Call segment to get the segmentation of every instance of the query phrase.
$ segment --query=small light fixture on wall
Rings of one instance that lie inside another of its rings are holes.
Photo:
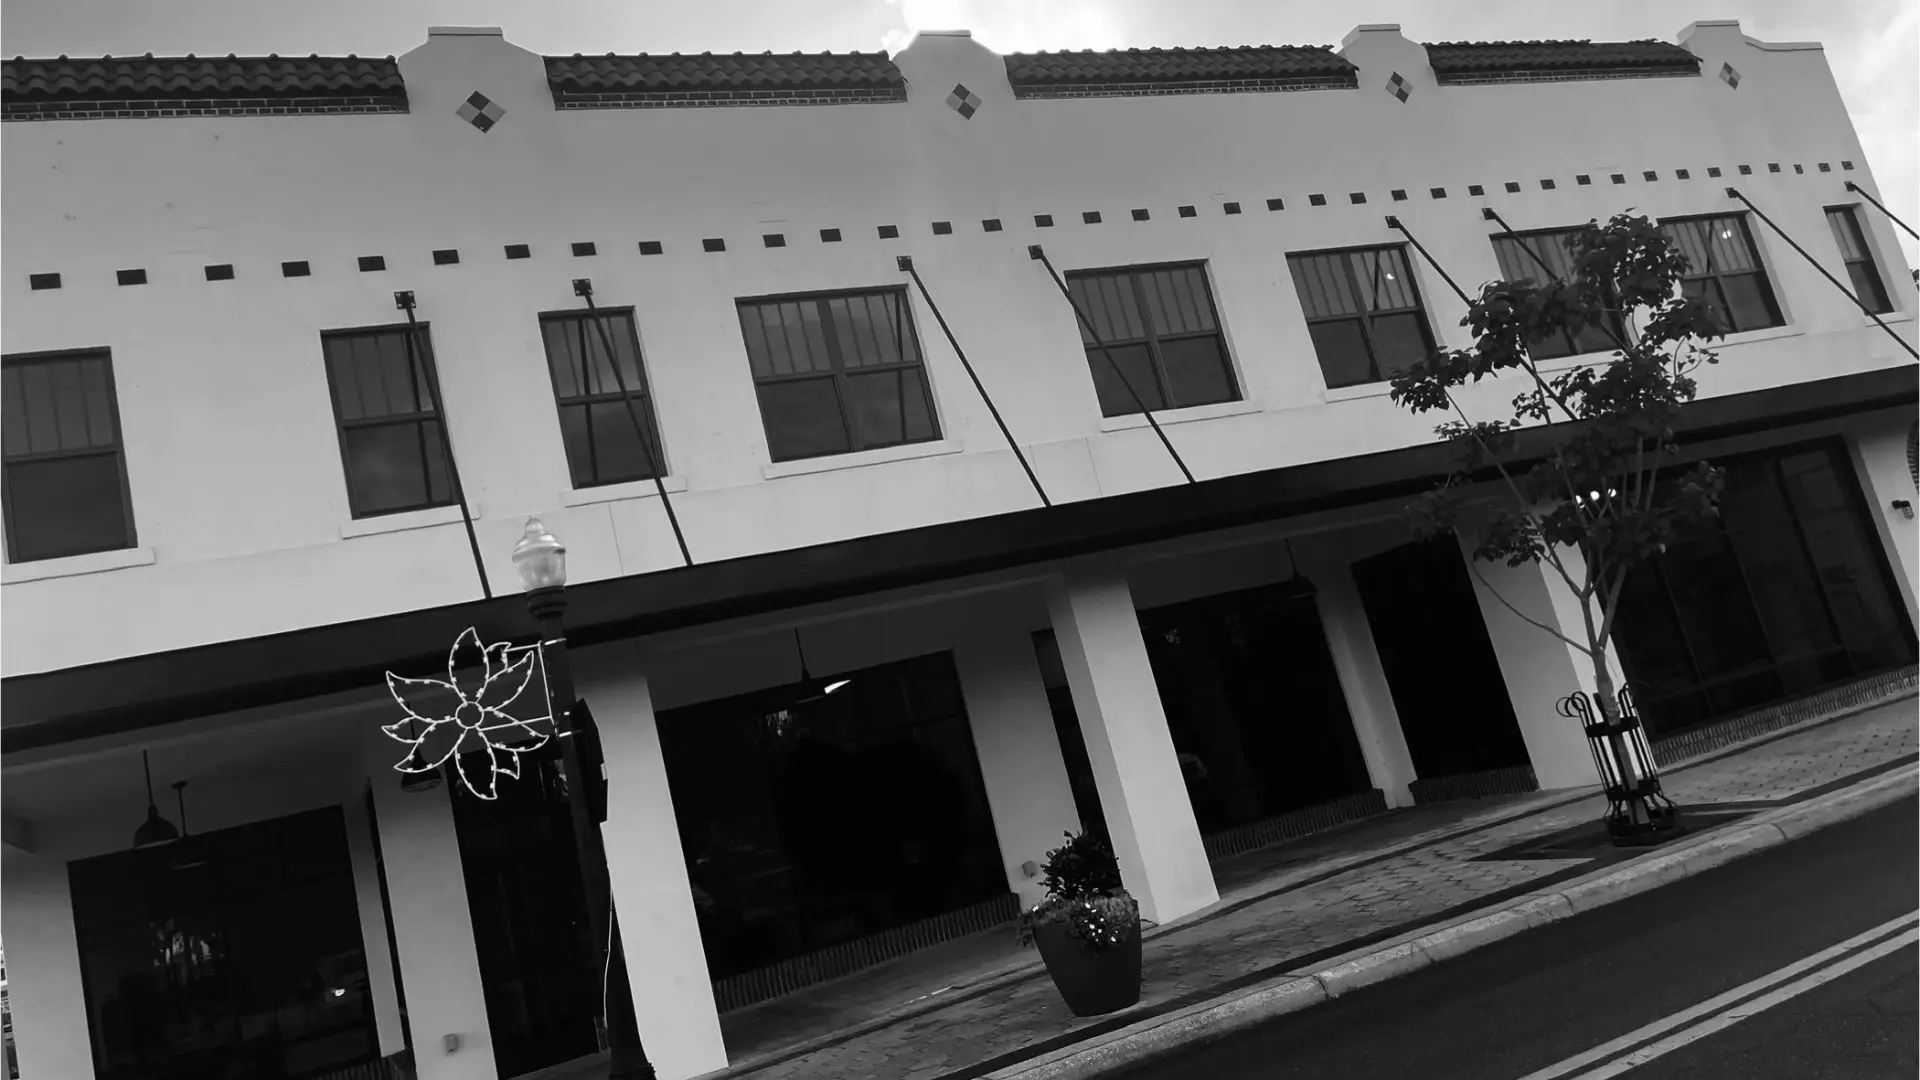
[[[1904,499],[1897,499],[1892,501],[1891,506],[1902,514],[1904,518],[1911,520],[1915,518],[1915,511],[1912,503]]]

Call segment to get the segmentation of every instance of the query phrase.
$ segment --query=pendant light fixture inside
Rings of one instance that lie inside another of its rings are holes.
[[[137,849],[154,847],[175,842],[180,838],[179,830],[159,814],[154,800],[151,779],[150,763],[147,752],[143,750],[143,770],[145,774],[149,803],[146,820],[136,831],[132,846]]]
[[[827,680],[815,679],[809,672],[805,658],[799,630],[795,628],[794,633],[797,653],[801,664],[800,691],[797,703],[807,703],[819,700],[847,686],[852,680],[845,678]]]
[[[1304,577],[1299,573],[1298,566],[1292,551],[1290,538],[1283,540],[1288,557],[1290,577],[1279,584],[1286,596],[1292,599],[1312,598],[1317,594],[1317,590],[1311,580]]]
[[[176,793],[179,818],[180,843],[176,847],[172,869],[176,871],[191,869],[205,865],[207,860],[199,855],[202,846],[191,843],[192,838],[188,825],[184,805],[184,788],[188,785],[186,780],[177,780],[172,785]]]

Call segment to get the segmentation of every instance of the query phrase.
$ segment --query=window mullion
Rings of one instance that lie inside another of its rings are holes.
[[[826,299],[814,299],[801,302],[814,304],[822,327],[822,338],[826,348],[830,379],[844,432],[851,451],[863,450],[865,446],[860,433],[851,422],[847,402],[846,371],[841,343]],[[805,338],[803,325],[800,330],[803,342]],[[840,297],[847,300],[851,304],[851,297]]]
[[[1361,291],[1361,283],[1354,268],[1354,253],[1342,252],[1337,260],[1351,287],[1356,301],[1361,308],[1358,318],[1369,364],[1370,383],[1380,381],[1380,371],[1378,361],[1378,352],[1371,323],[1372,317],[1372,305],[1369,297]]]
[[[572,319],[579,334],[578,354],[581,360],[578,385],[583,394],[592,394],[592,368],[586,331],[586,316],[579,316]],[[598,459],[592,408],[590,404],[584,404],[582,410],[587,454],[588,476],[591,483],[599,483],[603,478]]]
[[[1158,336],[1153,323],[1151,309],[1148,304],[1143,274],[1131,273],[1123,275],[1132,288],[1141,318],[1145,344],[1149,352],[1150,368],[1161,394],[1162,410],[1176,408],[1171,388],[1170,379],[1165,371],[1164,358],[1158,346]]]

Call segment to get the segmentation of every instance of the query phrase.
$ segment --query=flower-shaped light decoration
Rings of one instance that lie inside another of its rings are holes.
[[[458,638],[449,653],[447,680],[406,678],[387,672],[389,691],[408,716],[381,730],[410,748],[406,757],[394,766],[398,772],[430,773],[452,758],[468,791],[485,801],[497,798],[499,777],[520,778],[520,754],[543,747],[549,736],[530,725],[550,716],[521,720],[504,712],[526,689],[535,671],[535,647],[512,649],[505,642],[482,647],[476,631],[470,627]],[[486,767],[481,769],[478,755],[485,753]]]

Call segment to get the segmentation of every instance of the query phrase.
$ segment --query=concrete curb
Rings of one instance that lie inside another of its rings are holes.
[[[1425,928],[1397,941],[1372,945],[1312,970],[1293,971],[1261,984],[1114,1031],[1106,1035],[993,1072],[987,1080],[1085,1080],[1114,1073],[1332,999],[1547,924],[1651,890],[1862,815],[1920,792],[1920,771],[1911,764],[1797,805],[1766,811],[1726,831],[1707,833],[1617,867],[1604,869],[1561,886],[1474,914],[1437,929]]]

